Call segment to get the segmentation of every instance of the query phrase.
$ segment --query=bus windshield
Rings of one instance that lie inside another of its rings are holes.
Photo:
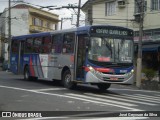
[[[124,39],[120,38],[118,39],[103,37],[91,37],[89,50],[88,51],[88,59],[96,62],[100,62],[123,63],[132,63],[133,61],[133,41],[131,40]]]

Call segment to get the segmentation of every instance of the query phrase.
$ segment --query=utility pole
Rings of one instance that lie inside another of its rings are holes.
[[[0,57],[2,60],[2,47],[3,41],[2,43],[3,39],[2,33],[3,35],[2,29],[2,25],[1,27],[1,31],[0,29],[1,33],[1,34],[0,38],[1,36],[0,41]],[[1,62],[2,62],[2,61],[1,60]]]
[[[63,27],[63,24],[64,20],[71,20],[73,18],[61,18],[61,31]]]
[[[139,4],[140,13],[140,17],[139,30],[139,38],[138,47],[138,51],[137,66],[136,81],[136,86],[139,87],[141,86],[141,78],[142,76],[141,75],[142,71],[141,73],[142,69],[142,43],[143,31],[143,27],[144,13],[144,0],[141,0]]]
[[[50,7],[56,7],[54,6],[50,6],[42,7],[41,5],[41,9],[46,8],[48,8],[50,10],[63,9],[64,8],[69,9],[73,9],[73,10],[78,8],[77,17],[76,27],[79,27],[80,16],[81,4],[81,0],[79,0],[78,6],[74,6],[73,4],[68,4],[68,6],[65,6],[53,8]],[[63,19],[60,20],[62,20],[61,24],[61,28],[62,30],[62,25]]]
[[[78,9],[77,18],[77,22],[76,27],[79,27],[79,23],[80,15],[81,4],[81,0],[79,0]]]
[[[9,0],[8,9],[8,45],[9,49],[8,52],[8,68],[10,68],[10,59],[11,45],[11,0]]]
[[[63,18],[61,18],[61,29],[62,31],[63,19]]]

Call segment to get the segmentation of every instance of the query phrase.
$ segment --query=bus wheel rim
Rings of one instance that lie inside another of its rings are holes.
[[[28,79],[28,72],[26,70],[25,75],[26,79]]]
[[[71,80],[71,75],[69,73],[68,76],[67,74],[65,78],[66,84],[69,84]]]

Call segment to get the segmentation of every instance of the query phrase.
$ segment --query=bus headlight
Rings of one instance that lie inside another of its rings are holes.
[[[126,73],[126,76],[131,76],[134,72],[133,68],[131,71],[132,72]]]
[[[100,72],[96,70],[91,66],[88,67],[90,71],[91,72],[97,77],[100,79],[103,78],[101,76],[101,72]]]
[[[132,68],[131,73],[134,73],[134,69],[133,70]]]
[[[94,73],[95,71],[93,67],[90,66],[88,67],[90,71]]]

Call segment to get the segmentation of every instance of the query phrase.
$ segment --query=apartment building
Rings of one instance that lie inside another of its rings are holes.
[[[87,25],[94,24],[92,25],[101,24],[105,24],[122,26],[127,27],[133,29],[135,34],[134,35],[135,46],[137,46],[137,45],[139,38],[139,24],[140,12],[141,0],[88,0],[82,7],[82,11],[84,12],[86,16],[86,20],[85,24]],[[148,66],[153,68],[156,70],[160,69],[160,58],[160,24],[159,19],[160,21],[160,0],[144,0],[144,11],[143,32],[142,47],[143,57],[143,64],[147,64]]]
[[[139,19],[140,15],[139,10],[139,4],[138,6],[140,0],[88,0],[82,7],[82,9],[86,16],[86,25],[91,24],[108,24],[122,26],[134,29],[135,33],[135,36],[139,36],[138,34],[139,28]],[[145,0],[144,13],[144,25],[143,29],[144,31],[144,35],[143,40],[151,41],[160,40],[160,25],[159,21],[160,17],[160,1],[158,0]],[[137,41],[137,38],[135,37],[135,41]]]
[[[27,4],[21,3],[16,5],[11,8],[11,36],[15,36],[34,33],[40,32],[51,31],[56,30],[58,25],[59,19],[59,15],[49,12],[43,10]],[[6,60],[8,60],[8,22],[8,9],[6,9],[1,13],[0,18],[0,31],[2,41],[0,44],[2,44],[1,53],[2,53],[2,57]]]

